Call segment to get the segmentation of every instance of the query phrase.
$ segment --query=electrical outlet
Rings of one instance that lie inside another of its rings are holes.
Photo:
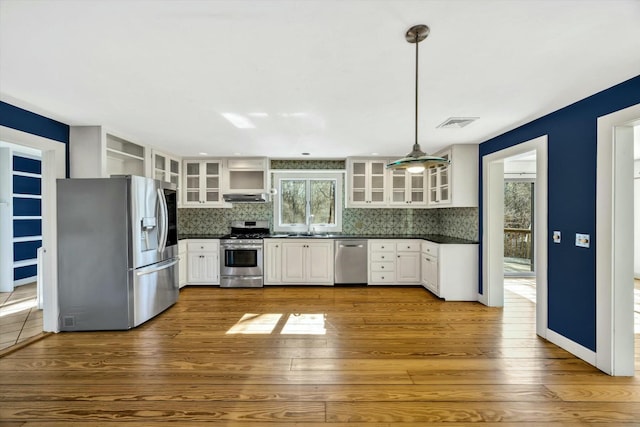
[[[590,235],[588,234],[584,234],[576,233],[576,241],[575,246],[580,247],[589,248],[590,244]]]

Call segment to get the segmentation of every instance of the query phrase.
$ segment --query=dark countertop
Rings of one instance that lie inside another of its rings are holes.
[[[218,235],[210,234],[180,234],[179,233],[178,240],[193,239],[219,239],[225,236],[224,234],[216,234]]]
[[[282,238],[295,240],[299,238],[320,239],[418,239],[425,240],[440,244],[478,244],[478,241],[470,240],[447,236],[434,234],[391,235],[387,234],[383,235],[361,235],[331,234],[327,236],[317,235],[319,236],[287,236],[283,233],[279,234],[275,234],[265,238]],[[220,239],[225,235],[206,235],[186,234],[184,235],[179,235],[179,240],[188,239]]]

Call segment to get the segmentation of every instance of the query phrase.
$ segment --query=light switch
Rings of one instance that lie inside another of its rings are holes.
[[[576,233],[576,241],[575,245],[579,247],[582,247],[589,248],[590,244],[590,235],[586,234],[584,234]]]
[[[553,242],[558,244],[561,243],[561,232],[559,231],[553,231]]]

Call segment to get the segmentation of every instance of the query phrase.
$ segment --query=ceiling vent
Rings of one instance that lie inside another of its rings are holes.
[[[456,128],[454,129],[462,128],[468,125],[478,119],[478,117],[450,117],[441,124],[436,127],[439,128]]]

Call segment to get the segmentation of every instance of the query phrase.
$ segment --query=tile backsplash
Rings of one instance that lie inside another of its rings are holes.
[[[343,233],[362,235],[407,235],[436,234],[478,241],[478,208],[399,209],[394,208],[384,209],[343,208]],[[229,223],[234,220],[268,220],[271,225],[273,221],[273,202],[256,204],[248,203],[234,204],[232,208],[180,208],[178,214],[178,227],[181,234],[221,235],[229,232]],[[316,170],[326,169],[337,170],[345,170],[345,160],[280,160],[272,159],[269,166],[273,170],[295,169]]]
[[[344,208],[343,213],[343,234],[372,235],[397,235],[438,234],[478,241],[478,208],[403,209],[364,209]],[[273,214],[273,203],[262,203],[260,204],[236,204],[231,208],[210,209],[204,208],[180,208],[178,215],[178,226],[181,234],[225,234],[229,232],[229,223],[233,220],[268,220],[272,224]]]

